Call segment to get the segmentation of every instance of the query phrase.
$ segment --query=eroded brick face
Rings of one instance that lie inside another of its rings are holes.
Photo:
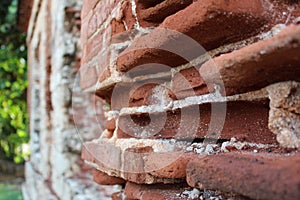
[[[106,126],[99,139],[87,142],[82,150],[82,158],[89,164],[99,170],[94,173],[94,180],[100,184],[122,184],[123,190],[112,195],[112,199],[175,199],[293,199],[298,197],[300,179],[295,174],[299,173],[300,123],[299,111],[300,99],[299,84],[300,70],[300,5],[298,1],[256,0],[250,1],[228,0],[155,0],[151,1],[135,0],[110,1],[106,0],[90,1],[83,1],[81,39],[82,54],[80,84],[84,91],[92,93],[108,104],[105,115]]]

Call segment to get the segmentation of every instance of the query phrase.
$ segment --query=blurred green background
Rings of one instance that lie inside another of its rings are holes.
[[[27,63],[26,34],[18,30],[17,22],[18,0],[5,0],[0,2],[0,92],[0,159],[11,161],[18,163],[23,163],[25,158],[29,156],[24,144],[28,143],[29,139],[28,126],[28,118],[26,102],[26,90],[28,85],[27,78]]]
[[[0,200],[23,200],[21,191],[17,189],[13,186],[9,185],[0,185]]]

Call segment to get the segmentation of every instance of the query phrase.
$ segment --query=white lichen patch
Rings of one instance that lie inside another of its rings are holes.
[[[256,152],[259,149],[264,149],[272,147],[275,147],[275,145],[267,144],[254,143],[246,142],[242,142],[235,140],[237,139],[233,137],[230,141],[224,142],[222,143],[221,148],[221,152],[227,152],[231,151],[227,148],[229,147],[233,147],[239,150],[240,150],[247,147],[256,148]]]
[[[300,148],[300,88],[300,83],[292,81],[287,81],[289,82],[284,82],[271,85],[268,89],[269,96],[270,100],[270,109],[268,126],[271,131],[277,135],[277,140],[281,146],[289,148]]]
[[[194,143],[192,144],[186,148],[186,151],[190,152],[194,152],[201,155],[206,155],[217,154],[220,150],[220,145],[218,144],[210,144],[198,143]]]
[[[191,199],[206,200],[222,200],[223,198],[222,196],[213,191],[207,190],[199,190],[195,188],[191,190],[186,190],[181,193],[177,194],[176,195],[177,198],[188,199],[193,200]]]
[[[117,147],[119,147],[121,150],[125,150],[129,148],[133,148],[152,147],[152,148],[154,152],[171,152],[178,151],[178,152],[182,151],[182,153],[188,144],[184,141],[178,141],[174,139],[141,139],[131,138],[127,138],[125,139],[118,139],[110,140],[112,139],[104,140],[103,139],[97,140],[102,142],[104,141],[113,144]]]
[[[155,104],[155,105],[142,106],[138,107],[128,107],[122,108],[119,112],[119,116],[123,116],[132,114],[141,113],[161,113],[178,109],[185,108],[190,106],[199,105],[207,103],[221,103],[233,101],[257,101],[261,100],[266,99],[268,98],[268,94],[266,88],[263,88],[263,89],[251,92],[240,94],[225,97],[220,95],[218,92],[214,93],[207,94],[199,96],[188,97],[184,99],[172,101],[169,99],[166,101],[164,101],[164,104],[160,105]],[[110,111],[105,115],[109,116],[119,117],[115,114],[118,113],[115,111]]]

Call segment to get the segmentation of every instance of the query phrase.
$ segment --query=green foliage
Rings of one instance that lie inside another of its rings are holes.
[[[6,185],[0,184],[0,200],[21,200],[23,199],[21,191],[13,188],[12,186],[8,185]]]
[[[2,2],[1,4],[5,4],[6,9],[0,4],[0,18],[3,22],[0,26],[0,95],[0,157],[3,157],[9,160],[13,160],[17,163],[23,162],[26,155],[22,152],[22,144],[27,143],[29,139],[28,130],[28,120],[26,104],[27,73],[27,67],[26,60],[27,52],[25,44],[26,34],[19,32],[16,28],[17,0],[6,1],[11,3],[10,4]]]

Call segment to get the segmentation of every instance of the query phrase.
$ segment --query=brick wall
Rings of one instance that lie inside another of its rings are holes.
[[[233,0],[200,0],[196,1],[166,0],[143,1],[139,0],[121,0],[117,1],[99,0],[84,0],[81,15],[81,39],[82,57],[80,71],[80,86],[86,92],[101,98],[108,104],[105,116],[107,120],[106,128],[98,139],[84,143],[82,157],[86,163],[95,168],[94,181],[102,185],[122,185],[123,190],[112,195],[112,199],[284,199],[297,199],[300,195],[299,180],[300,164],[298,151],[300,147],[299,87],[300,63],[300,5],[298,1],[264,0],[243,1]]]
[[[80,30],[80,13],[82,5],[81,1],[74,0],[66,1],[46,1],[34,0],[32,10],[26,10],[32,14],[29,23],[27,43],[28,45],[29,86],[28,103],[30,115],[31,156],[30,160],[26,163],[26,181],[23,187],[23,191],[24,199],[28,200],[51,199],[63,200],[86,199],[109,199],[109,197],[114,191],[118,191],[118,187],[100,186],[90,181],[92,177],[91,168],[84,164],[80,158],[80,154],[82,141],[93,139],[101,129],[96,121],[102,117],[102,105],[101,101],[97,101],[89,94],[83,94],[78,84],[79,79],[77,75],[80,63],[81,52],[79,44]],[[96,113],[90,111],[95,109],[95,107],[100,108]]]
[[[27,12],[30,11],[32,8],[33,0],[20,0],[18,3],[18,14],[17,21],[18,27],[21,31],[26,32],[28,27],[30,18],[31,12]]]

